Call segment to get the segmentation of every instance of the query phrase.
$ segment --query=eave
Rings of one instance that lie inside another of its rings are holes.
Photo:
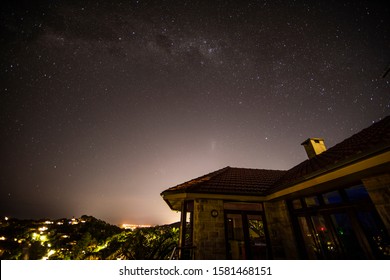
[[[262,202],[265,200],[265,196],[245,195],[238,195],[230,194],[232,195],[225,194],[221,194],[199,193],[187,193],[181,192],[183,193],[170,193],[166,194],[162,193],[161,195],[164,200],[172,210],[179,211],[181,210],[181,202],[185,200],[206,199],[210,199],[230,201],[251,202]]]

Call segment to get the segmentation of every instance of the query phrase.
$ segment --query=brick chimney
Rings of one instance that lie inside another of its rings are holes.
[[[300,145],[303,145],[305,149],[309,159],[310,159],[320,154],[325,151],[326,151],[326,147],[324,141],[324,139],[320,138],[310,138],[306,140]]]

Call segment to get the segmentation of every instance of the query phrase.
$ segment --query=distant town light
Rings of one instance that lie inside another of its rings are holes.
[[[7,221],[10,219],[7,217],[3,218]]]
[[[133,230],[137,228],[147,228],[152,226],[150,225],[145,225],[129,224],[122,224],[122,226],[121,227],[125,229],[129,229]]]
[[[6,237],[5,236],[1,236],[0,239],[1,240],[6,240]]]

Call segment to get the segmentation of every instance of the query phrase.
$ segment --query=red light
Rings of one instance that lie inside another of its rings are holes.
[[[325,231],[325,228],[323,227],[320,228],[321,231]]]

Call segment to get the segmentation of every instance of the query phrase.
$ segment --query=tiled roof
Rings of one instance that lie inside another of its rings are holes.
[[[262,195],[277,180],[285,173],[285,171],[275,170],[254,169],[242,168],[234,168],[229,166],[224,168],[200,177],[176,186],[164,191],[162,194],[187,192],[185,193],[203,193],[249,195]]]
[[[390,115],[382,120],[359,132],[332,147],[320,154],[310,159],[306,160],[290,169],[275,183],[273,188],[270,188],[269,192],[275,191],[276,187],[278,189],[289,186],[299,181],[305,180],[305,178],[316,173],[334,168],[334,167],[349,163],[354,160],[360,159],[366,156],[390,147]]]
[[[174,193],[204,193],[246,195],[265,195],[294,184],[316,174],[320,174],[335,167],[351,162],[390,148],[390,115],[382,120],[359,132],[320,154],[310,159],[306,160],[287,171],[258,169],[237,168],[227,167],[213,172],[192,180],[168,189],[163,192],[162,195]]]

